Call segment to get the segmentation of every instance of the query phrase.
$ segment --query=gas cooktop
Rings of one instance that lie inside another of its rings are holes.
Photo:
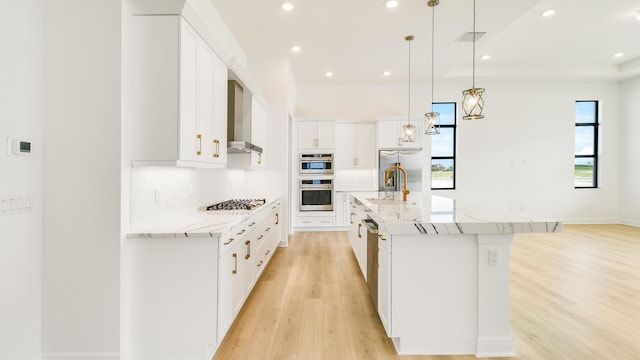
[[[207,211],[230,210],[253,210],[262,205],[266,203],[266,199],[233,199],[211,205],[206,208]]]

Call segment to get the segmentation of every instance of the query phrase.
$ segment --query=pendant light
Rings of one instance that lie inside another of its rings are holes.
[[[463,91],[463,97],[462,101],[463,115],[463,120],[475,120],[485,118],[482,113],[484,106],[484,96],[485,88],[475,88],[475,54],[476,32],[476,1],[474,0],[473,3],[473,57],[472,62],[473,66],[472,79],[472,88]]]
[[[408,65],[409,63],[408,78],[408,120],[407,124],[403,126],[404,133],[403,135],[402,142],[414,142],[415,140],[414,136],[415,130],[415,126],[411,124],[410,118],[411,114],[411,110],[410,106],[411,100],[411,41],[415,39],[413,35],[409,35],[404,38],[409,43],[409,58]]]
[[[439,128],[437,126],[439,122],[439,118],[440,114],[437,112],[433,112],[434,88],[434,84],[435,80],[434,75],[434,56],[435,22],[435,6],[439,5],[439,0],[431,0],[426,4],[432,9],[432,13],[431,52],[431,102],[430,100],[431,112],[425,113],[425,134],[432,135],[436,135],[440,134]]]

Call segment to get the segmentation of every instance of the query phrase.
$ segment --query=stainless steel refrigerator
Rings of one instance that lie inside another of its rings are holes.
[[[407,171],[407,188],[413,192],[422,192],[422,150],[379,150],[379,191],[385,191],[385,170],[394,165],[402,166]],[[395,169],[390,175],[391,182],[391,186],[395,187],[395,191],[401,191],[403,186],[404,179],[402,177],[404,176],[400,170]]]

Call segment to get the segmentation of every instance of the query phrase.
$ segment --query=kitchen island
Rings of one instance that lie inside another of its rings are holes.
[[[557,221],[527,217],[519,214],[500,213],[448,198],[420,193],[411,193],[403,203],[401,193],[393,193],[393,198],[386,198],[383,192],[350,192],[351,228],[350,238],[363,274],[367,279],[367,262],[366,241],[362,238],[363,220],[370,219],[378,224],[378,249],[368,255],[376,257],[377,277],[377,309],[388,336],[392,339],[398,353],[402,355],[439,355],[472,354],[478,357],[506,357],[515,355],[514,342],[510,332],[510,301],[509,292],[510,248],[514,233],[552,233],[561,231],[561,224]]]

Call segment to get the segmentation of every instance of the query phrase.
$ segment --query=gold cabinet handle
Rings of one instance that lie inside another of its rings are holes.
[[[387,240],[383,235],[379,234],[378,233],[378,238],[379,236],[380,240],[385,241]]]
[[[353,218],[354,214],[355,215],[354,213],[350,213],[350,223],[352,224],[354,223]]]
[[[359,238],[360,238],[362,237],[360,233],[360,230],[362,226],[362,224],[358,224],[358,229],[357,233]]]
[[[250,227],[255,225],[255,221],[250,224],[249,225]]]
[[[266,230],[265,228],[265,232],[266,232],[270,231],[270,227],[269,226]]]
[[[264,236],[265,235],[259,235],[257,239],[258,240],[262,240]]]
[[[251,243],[248,239],[245,243],[245,244],[247,247],[247,254],[245,255],[245,259],[249,259],[250,257],[251,248],[250,243]]]
[[[262,259],[258,264],[257,266],[260,267],[263,263]]]
[[[262,153],[258,153],[258,162],[256,163],[261,164],[262,164]]]
[[[234,260],[234,267],[232,271],[232,274],[237,274],[237,254],[235,253],[233,253],[232,256]]]
[[[241,231],[236,234],[239,235],[243,234],[243,233],[247,230],[243,229]]]
[[[224,242],[224,245],[228,245],[234,241],[234,238],[228,238],[230,239],[226,242]]]
[[[275,223],[276,225],[279,224],[279,214],[277,213],[275,214],[276,218],[276,222]]]
[[[196,153],[197,155],[201,155],[202,151],[202,136],[201,134],[197,134],[197,138],[199,141],[199,149]]]
[[[220,149],[220,141],[218,139],[214,139],[213,142],[216,147],[216,150],[214,154],[213,155],[214,158],[218,158],[219,157]]]

